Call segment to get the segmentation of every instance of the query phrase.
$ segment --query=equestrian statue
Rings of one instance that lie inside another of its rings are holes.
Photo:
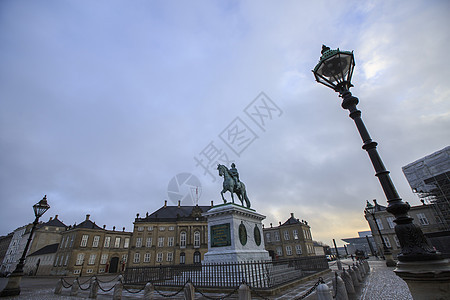
[[[234,203],[234,193],[236,194],[241,202],[242,206],[244,206],[244,202],[245,200],[246,207],[250,209],[250,202],[247,196],[245,184],[239,180],[239,174],[234,163],[231,164],[231,169],[229,169],[224,165],[218,164],[217,170],[219,171],[219,176],[224,176],[223,189],[221,192],[222,200],[223,198],[224,203],[228,203],[225,199],[223,194],[227,191],[231,192],[232,203]]]

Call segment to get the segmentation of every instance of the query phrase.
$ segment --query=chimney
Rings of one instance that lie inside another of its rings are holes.
[[[115,226],[113,226],[113,231],[115,231]]]
[[[58,219],[58,215],[55,215],[54,219],[57,220]]]
[[[165,200],[164,204],[164,208],[168,207],[167,206],[167,200]]]
[[[52,221],[53,218],[51,216],[49,219],[49,222]]]
[[[270,225],[271,229],[273,226],[271,222]]]
[[[214,206],[213,201],[212,199],[211,201],[211,207],[213,207]]]
[[[90,214],[86,214],[86,221],[88,221],[90,217]]]
[[[281,222],[279,220],[279,226],[281,226]]]
[[[107,228],[106,227],[106,225],[103,225],[103,229]]]
[[[178,200],[178,208],[180,208],[181,204],[181,200]]]
[[[291,218],[294,218],[294,213],[291,213]]]
[[[123,233],[125,231],[125,227],[123,227]]]

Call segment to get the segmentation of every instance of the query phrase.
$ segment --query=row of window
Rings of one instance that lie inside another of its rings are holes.
[[[144,231],[144,226],[138,226],[137,229],[137,231],[141,231],[140,232]],[[164,226],[159,226],[159,231],[165,231],[166,229],[166,227]],[[154,227],[152,226],[147,226],[147,231],[153,231]],[[169,226],[168,229],[170,231],[174,231],[175,227],[173,226]]]
[[[424,226],[429,225],[429,222],[425,214],[423,213],[418,213],[417,216],[418,219],[420,224]],[[386,217],[386,220],[388,224],[390,229],[394,229],[395,227],[394,217]],[[380,230],[383,230],[384,228],[381,218],[377,218],[376,221],[378,226]]]
[[[195,264],[200,263],[201,261],[201,255],[199,251],[196,251],[193,255],[193,260]],[[159,251],[156,255],[156,262],[161,263],[164,259],[164,253]],[[141,259],[141,253],[137,252],[136,254],[135,252],[133,259],[133,263],[140,263]],[[166,261],[168,262],[172,262],[174,257],[173,252],[166,252]],[[145,253],[143,257],[143,262],[146,263],[150,262],[151,258],[151,253]],[[186,259],[186,255],[183,251],[181,254],[180,252],[180,264],[185,264]]]
[[[72,247],[74,242],[75,234],[71,234],[73,235],[68,235],[62,238],[60,245],[60,249],[69,247],[70,248]],[[89,235],[87,234],[83,234],[81,240],[80,247],[87,247],[89,239]],[[99,247],[100,240],[100,236],[99,235],[95,235],[92,240],[92,247],[95,248]],[[122,238],[120,237],[115,237],[113,241],[113,245],[112,246],[115,248],[120,248],[121,246]],[[112,241],[111,236],[106,236],[103,245],[104,248],[108,248],[111,247],[111,241]],[[128,248],[130,239],[131,238],[127,237],[123,239],[123,242],[122,247],[124,248]]]
[[[288,241],[291,237],[289,230],[284,230],[283,233],[284,240]],[[293,228],[292,233],[293,240],[297,240],[299,239],[298,230]],[[305,239],[310,239],[312,238],[309,230],[305,229],[303,229],[303,233],[305,237]],[[278,231],[273,231],[274,241],[280,241],[280,235]],[[266,235],[266,242],[271,242],[272,240],[272,233],[270,232],[266,232],[265,237]]]
[[[83,253],[79,253],[76,260],[75,265],[83,265],[85,261],[85,254]],[[89,265],[95,265],[97,256],[97,254],[90,254],[87,263]],[[100,264],[106,264],[108,261],[109,254],[102,254],[100,258]],[[123,254],[121,259],[121,263],[126,263],[128,258],[128,254]],[[67,255],[64,266],[68,265],[67,264],[68,255]],[[57,265],[58,257],[57,258],[55,262],[55,266]]]
[[[195,231],[194,234],[194,248],[199,248],[201,243],[201,236],[200,231]],[[185,248],[186,246],[186,241],[187,235],[186,231],[182,231],[180,234],[180,248]],[[135,245],[138,249],[139,248],[143,246],[143,238],[137,236]],[[158,240],[157,246],[160,247],[164,247],[165,245],[165,237],[159,237]],[[167,246],[169,247],[173,247],[175,238],[173,237],[167,237]],[[151,247],[153,241],[152,237],[147,237],[145,241],[145,247]]]
[[[293,254],[292,250],[292,246],[290,245],[289,245],[285,247],[286,255],[289,256]],[[300,244],[296,244],[298,245],[295,245],[295,250],[297,255],[301,255],[302,253],[301,245]],[[283,252],[282,247],[278,246],[276,249],[277,255],[279,256],[283,256]]]

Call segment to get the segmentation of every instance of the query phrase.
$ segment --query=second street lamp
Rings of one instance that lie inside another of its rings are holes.
[[[389,267],[394,267],[396,264],[392,257],[392,253],[391,252],[387,246],[376,219],[376,206],[372,205],[367,201],[366,210],[365,208],[366,215],[368,214],[372,216],[374,223],[380,237],[381,242],[382,246],[382,251],[383,257],[386,261],[386,265]]]
[[[8,279],[8,282],[5,288],[0,292],[0,297],[13,296],[19,295],[21,290],[20,289],[20,285],[21,279],[23,275],[23,269],[26,256],[29,247],[33,236],[34,231],[36,227],[39,222],[39,219],[50,207],[47,202],[46,194],[40,201],[33,206],[34,213],[35,215],[35,219],[22,255],[15,269],[11,275]]]

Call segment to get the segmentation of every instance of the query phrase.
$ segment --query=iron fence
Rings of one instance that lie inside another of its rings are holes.
[[[263,289],[273,288],[289,282],[329,268],[327,260],[325,256],[312,256],[310,257],[302,257],[290,259],[271,261],[257,261],[230,263],[219,263],[188,265],[178,265],[147,267],[135,267],[127,268],[124,275],[124,284],[140,285],[150,282],[157,286],[164,286],[179,287],[184,285],[188,279],[197,287],[210,288],[234,288],[240,285],[244,280],[254,288]]]

